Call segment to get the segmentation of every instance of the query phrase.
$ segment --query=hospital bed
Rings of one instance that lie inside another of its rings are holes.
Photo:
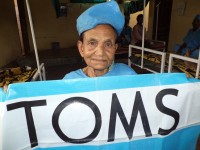
[[[46,76],[44,63],[41,63],[39,68],[40,70],[40,71],[36,68],[31,67],[27,66],[21,67],[5,68],[0,70],[0,87],[2,87],[11,83],[28,82],[40,80],[39,78],[41,73],[42,80],[46,80]]]
[[[199,59],[190,58],[185,56],[181,56],[176,54],[171,53],[167,53],[163,51],[160,51],[152,49],[144,48],[144,51],[142,51],[142,47],[140,47],[133,45],[129,45],[128,62],[128,64],[129,66],[134,65],[153,73],[173,72],[182,72],[186,73],[188,77],[191,77],[200,78],[200,73],[199,75],[200,67],[200,56]],[[186,62],[184,61],[192,62],[196,64],[196,69],[192,70],[192,69],[186,67],[184,63]]]

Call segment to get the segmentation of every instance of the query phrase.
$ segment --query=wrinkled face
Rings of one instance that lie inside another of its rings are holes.
[[[114,29],[109,25],[97,25],[96,27],[87,31],[83,34],[83,41],[78,41],[78,48],[81,55],[84,59],[87,65],[88,66],[96,70],[103,70],[108,68],[111,64],[114,58],[114,55],[116,50],[118,46],[116,43],[117,35]]]

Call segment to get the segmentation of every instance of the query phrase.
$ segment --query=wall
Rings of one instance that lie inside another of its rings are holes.
[[[0,67],[2,67],[14,60],[18,58],[17,57],[21,55],[21,51],[19,38],[17,24],[15,14],[14,4],[13,0],[3,0],[1,1],[0,2],[0,42]]]
[[[176,43],[180,43],[181,44],[184,37],[189,29],[190,28],[192,27],[192,22],[196,14],[200,14],[200,1],[198,0],[185,0],[186,4],[185,10],[183,15],[179,15],[178,11],[178,7],[180,3],[181,2],[185,2],[182,0],[173,0],[172,14],[171,17],[170,33],[169,38],[168,51],[172,51],[174,46]]]
[[[51,47],[51,43],[54,42],[59,42],[61,48],[67,48],[76,46],[76,43],[78,38],[78,34],[76,28],[76,20],[79,15],[87,8],[91,5],[89,4],[74,4],[70,3],[69,6],[69,11],[67,16],[66,17],[62,17],[56,18],[56,13],[53,6],[51,1],[49,0],[44,0],[40,1],[30,0],[30,5],[32,16],[33,24],[35,32],[36,40],[38,49],[41,50],[46,49],[50,49]],[[30,37],[30,44],[32,44],[32,40]],[[34,49],[31,45],[31,49]]]
[[[90,7],[93,4],[77,4],[73,3],[69,4],[69,13],[67,17],[64,17],[56,18],[56,14],[54,8],[50,0],[44,0],[40,2],[34,0],[30,0],[30,4],[33,22],[35,33],[36,39],[38,50],[49,49],[51,48],[51,43],[54,42],[60,42],[60,47],[63,48],[75,47],[78,38],[78,34],[76,28],[76,20],[79,15],[86,9]],[[129,25],[132,27],[137,23],[136,20],[137,15],[143,13],[143,11],[141,11],[131,15],[131,17]],[[148,4],[145,9],[146,13],[145,17],[146,21],[145,26],[148,31],[149,15],[149,4]],[[32,45],[32,40],[30,36],[30,45]],[[31,46],[32,51],[33,50],[33,46]],[[147,37],[149,33],[147,31]],[[122,6],[120,5],[120,6],[122,10]]]
[[[56,14],[51,0],[43,0],[41,1],[29,0],[30,7],[32,18],[34,30],[35,32],[36,42],[38,50],[42,50],[51,49],[51,42],[60,42],[60,48],[66,48],[75,47],[78,38],[78,34],[76,28],[76,19],[83,11],[91,6],[91,4],[70,4],[69,9],[68,16],[64,17],[56,18]],[[14,4],[13,0],[5,0],[0,2],[0,19],[1,17],[0,24],[0,68],[15,60],[22,55],[20,43],[15,12]],[[29,34],[30,48],[33,52],[33,45],[28,17],[27,14],[27,25]]]

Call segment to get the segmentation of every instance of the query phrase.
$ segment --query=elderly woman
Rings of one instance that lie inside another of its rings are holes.
[[[95,77],[104,76],[132,75],[136,74],[134,70],[128,66],[124,64],[120,63],[114,63],[114,58],[115,52],[118,48],[117,39],[123,29],[124,23],[124,18],[117,4],[114,0],[109,2],[103,3],[95,5],[87,10],[81,14],[77,20],[77,28],[79,35],[79,39],[77,43],[78,49],[80,54],[83,58],[86,63],[86,67],[69,73],[65,75],[64,79]]]

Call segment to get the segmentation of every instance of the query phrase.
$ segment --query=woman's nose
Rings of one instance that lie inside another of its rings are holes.
[[[104,54],[104,46],[102,45],[98,45],[96,48],[95,54],[101,56]]]

